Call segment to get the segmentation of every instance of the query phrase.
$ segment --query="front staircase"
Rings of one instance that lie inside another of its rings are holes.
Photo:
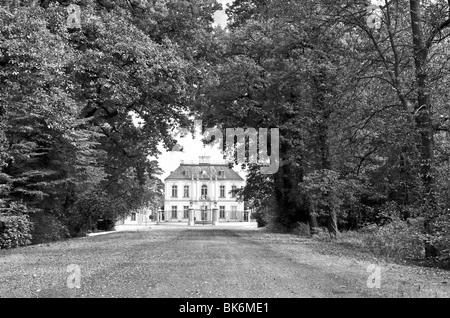
[[[212,225],[212,221],[204,220],[205,221],[199,220],[201,221],[195,221],[195,224],[198,225]]]

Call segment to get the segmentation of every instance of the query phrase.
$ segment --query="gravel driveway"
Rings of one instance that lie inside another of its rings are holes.
[[[190,297],[238,298],[281,297],[450,297],[450,277],[448,271],[390,264],[374,259],[324,252],[322,244],[311,239],[285,234],[275,234],[256,229],[241,227],[222,227],[200,226],[192,228],[159,226],[145,231],[123,232],[26,247],[0,252],[0,297],[149,297],[153,298]],[[372,264],[380,269],[379,285],[368,287],[369,276],[374,274],[367,269]],[[79,289],[73,275],[77,275],[74,267],[80,270]]]

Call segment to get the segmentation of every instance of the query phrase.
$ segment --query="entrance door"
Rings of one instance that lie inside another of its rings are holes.
[[[202,206],[201,209],[201,220],[204,221],[208,221],[208,215],[207,206]]]

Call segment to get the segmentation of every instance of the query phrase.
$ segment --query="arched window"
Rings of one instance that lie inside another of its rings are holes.
[[[207,193],[208,191],[207,185],[202,185],[201,190],[201,196],[203,197],[205,197],[209,194]]]

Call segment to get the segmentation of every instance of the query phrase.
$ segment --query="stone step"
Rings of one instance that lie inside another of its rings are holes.
[[[196,221],[195,224],[201,224],[199,225],[204,224],[206,225],[207,224],[212,224],[212,221]]]

